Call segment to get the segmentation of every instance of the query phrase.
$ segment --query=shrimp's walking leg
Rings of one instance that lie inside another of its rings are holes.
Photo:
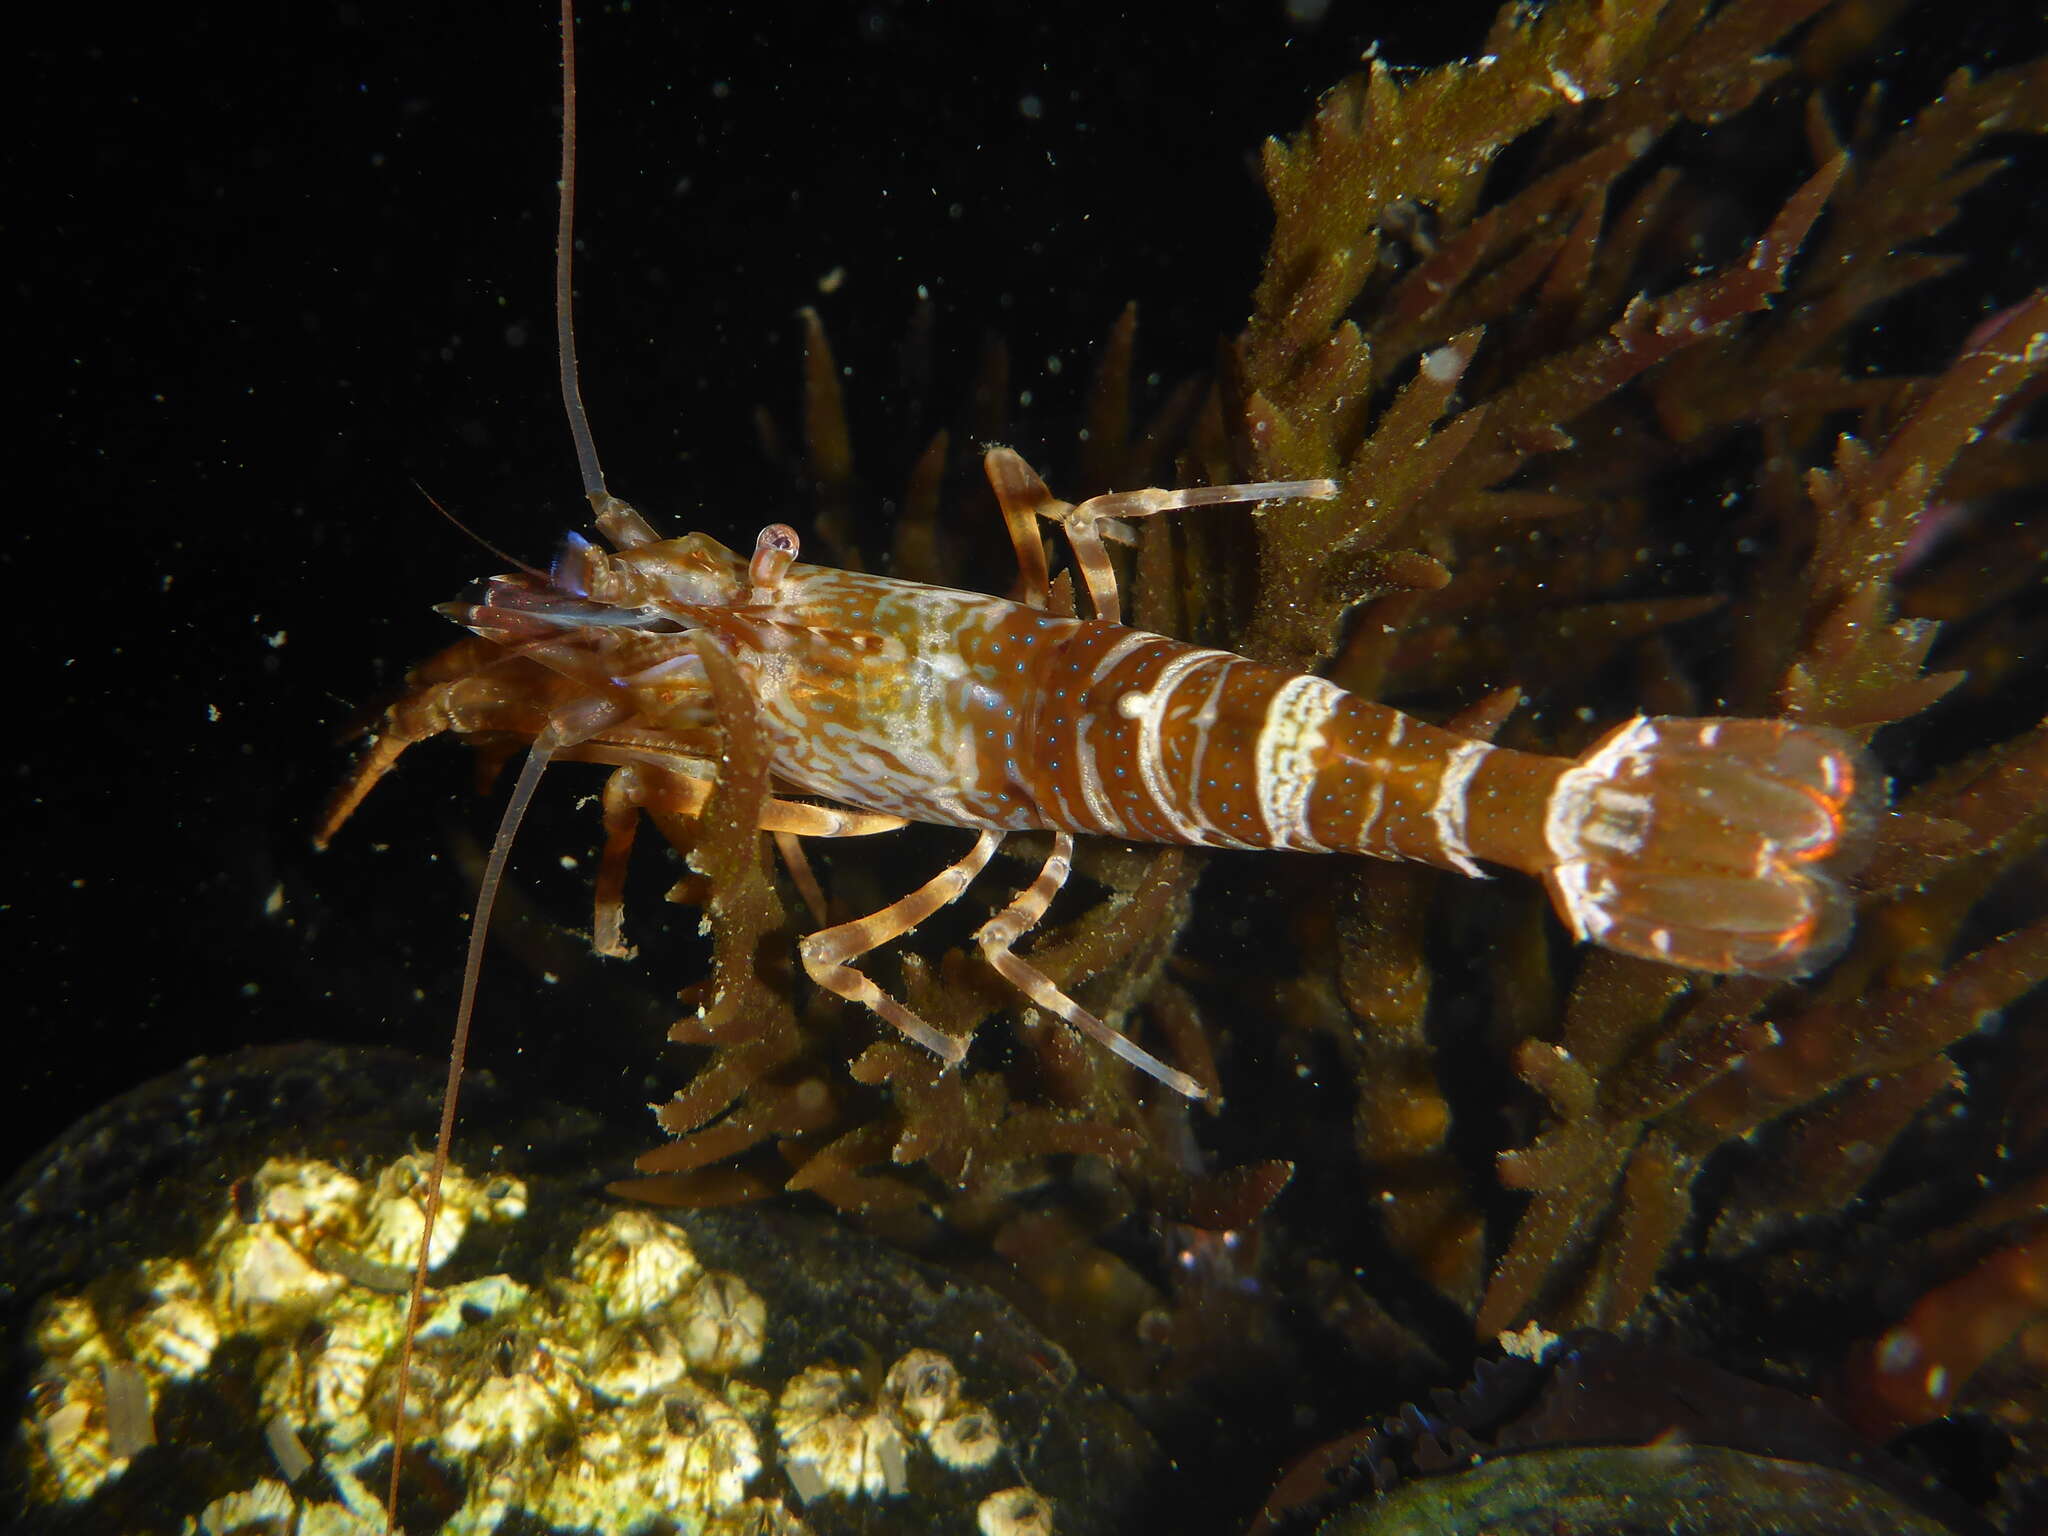
[[[624,887],[627,867],[638,826],[640,809],[646,804],[647,780],[654,775],[634,765],[620,767],[607,778],[602,795],[602,820],[604,839],[594,885],[593,951],[603,957],[632,959],[637,951],[623,940]],[[691,785],[700,781],[684,779],[680,785]]]
[[[1038,475],[1012,449],[994,448],[985,455],[984,467],[1018,549],[1027,589],[1026,602],[1042,608],[1046,604],[1027,595],[1035,577],[1018,524],[1040,517],[1062,524],[1098,619],[1121,623],[1121,610],[1115,575],[1102,540],[1104,532],[1127,542],[1129,536],[1119,520],[1197,506],[1301,498],[1325,499],[1337,495],[1337,481],[1324,479],[1193,487],[1179,490],[1149,488],[1096,496],[1076,506],[1055,498]],[[1045,565],[1043,551],[1034,537],[1037,582],[1043,590]]]
[[[963,1059],[966,1047],[964,1040],[941,1033],[888,995],[848,962],[904,934],[959,897],[992,856],[1005,834],[984,830],[966,855],[911,893],[866,917],[815,932],[800,941],[799,950],[805,969],[815,983],[845,999],[862,1004],[950,1066]]]
[[[1013,943],[1034,928],[1069,875],[1074,841],[1072,833],[1056,832],[1051,850],[1035,880],[977,932],[976,939],[988,964],[1034,1003],[1090,1036],[1117,1056],[1189,1099],[1206,1098],[1206,1089],[1192,1077],[1160,1061],[1076,1003],[1039,970],[1012,952]]]
[[[826,897],[799,839],[806,836],[831,837],[862,836],[901,829],[908,821],[901,816],[771,798],[758,821],[761,828],[772,834],[779,854],[805,902],[821,927],[830,922]]]
[[[1028,606],[1040,609],[1049,607],[1050,584],[1047,558],[1037,520],[1047,506],[1060,507],[1042,480],[1016,452],[1006,448],[994,448],[985,455],[984,471],[995,493],[1016,553],[1022,590],[1021,600]]]
[[[624,942],[622,930],[626,871],[642,811],[665,812],[688,820],[700,815],[715,784],[711,778],[671,771],[646,763],[628,763],[617,768],[606,781],[601,802],[605,839],[597,870],[592,948],[603,957],[631,959],[636,951]],[[906,824],[902,817],[771,798],[763,806],[757,825],[776,836],[779,846],[799,835],[834,837],[869,835],[898,829]],[[790,871],[805,897],[823,917],[822,897],[812,901],[816,883],[799,851]]]
[[[770,798],[759,820],[760,829],[779,834],[835,838],[872,835],[901,829],[908,824],[907,818],[887,813],[871,812]]]
[[[988,964],[1037,1005],[1085,1033],[1130,1064],[1192,1100],[1206,1097],[1206,1090],[1193,1078],[1163,1063],[1080,1006],[1034,966],[1013,952],[1013,945],[1035,927],[1070,874],[1074,837],[1064,831],[1055,833],[1051,850],[1035,880],[977,932],[976,939]],[[997,447],[986,454],[984,465],[1016,550],[1025,604],[1042,610],[1050,605],[1048,567],[1038,520],[1041,516],[1064,523],[1097,616],[1115,621],[1120,611],[1115,576],[1096,531],[1094,509],[1120,498],[1096,498],[1077,508],[1057,500],[1028,464],[1012,450]],[[1161,511],[1171,506],[1248,498],[1233,493],[1248,491],[1299,494],[1331,494],[1332,482],[1305,482],[1310,487],[1330,486],[1330,490],[1302,489],[1295,483],[1278,487],[1212,487],[1184,493],[1136,492],[1129,496],[1163,498],[1138,510]]]
[[[899,829],[908,822],[900,816],[773,799],[768,801],[758,824],[772,834],[779,854],[804,901],[821,928],[830,921],[826,897],[800,841],[803,836],[832,837],[861,836]]]
[[[772,835],[777,851],[813,918],[821,927],[830,924],[829,910],[823,889],[812,867],[798,834],[777,830]]]

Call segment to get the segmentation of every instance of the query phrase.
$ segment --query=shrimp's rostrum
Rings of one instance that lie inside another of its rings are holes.
[[[774,524],[745,558],[701,533],[663,540],[631,507],[603,492],[592,496],[610,552],[576,539],[551,574],[494,577],[478,603],[445,608],[475,635],[416,671],[318,831],[324,843],[408,744],[445,731],[537,737],[551,725],[566,757],[610,763],[596,946],[620,954],[620,872],[639,808],[696,815],[715,776],[721,730],[704,658],[713,649],[748,682],[771,742],[776,786],[761,827],[780,834],[849,836],[920,822],[979,830],[973,849],[921,887],[872,915],[811,933],[799,951],[816,983],[868,1008],[951,1063],[967,1042],[934,1029],[874,984],[853,962],[959,896],[1009,831],[1051,830],[1052,850],[1037,878],[976,934],[985,958],[1028,997],[1183,1093],[1200,1088],[1095,1019],[1014,951],[1067,877],[1076,833],[1162,843],[1371,854],[1479,875],[1491,863],[1541,877],[1573,935],[1627,953],[1706,971],[1792,976],[1824,963],[1847,937],[1852,904],[1840,876],[1861,857],[1885,784],[1865,753],[1841,733],[1782,720],[1643,718],[1622,722],[1576,760],[1497,748],[1346,693],[1328,681],[1123,626],[1102,525],[1194,505],[1332,496],[1334,481],[1307,481],[1118,493],[1075,506],[1057,500],[1018,454],[995,447],[984,458],[1023,570],[1023,601],[798,563],[796,534]],[[1065,529],[1096,618],[1051,612],[1041,519]]]

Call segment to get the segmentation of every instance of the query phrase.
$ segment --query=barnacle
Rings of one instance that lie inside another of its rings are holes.
[[[521,1347],[511,1339],[499,1352],[493,1374],[463,1381],[439,1402],[438,1443],[458,1458],[481,1452],[491,1456],[523,1452],[559,1428],[583,1416],[589,1405],[589,1394],[553,1341],[541,1336]]]
[[[404,1269],[418,1251],[425,1222],[426,1189],[430,1158],[409,1155],[393,1162],[380,1172],[374,1192],[364,1206],[360,1236],[354,1246],[368,1262]],[[438,1268],[455,1251],[472,1221],[516,1221],[524,1214],[524,1192],[517,1180],[495,1180],[480,1184],[459,1172],[443,1179],[441,1212],[435,1226],[428,1261],[429,1269]]]
[[[1001,1452],[1002,1442],[999,1428],[992,1415],[983,1409],[970,1407],[934,1423],[924,1436],[934,1456],[947,1468],[958,1471],[973,1470],[990,1465]]]
[[[102,1484],[125,1473],[130,1458],[116,1453],[107,1424],[105,1377],[97,1366],[68,1365],[45,1371],[35,1387],[23,1427],[34,1461],[34,1487],[41,1498],[57,1500],[78,1500],[90,1497]]]
[[[667,1224],[637,1211],[618,1211],[583,1237],[571,1257],[571,1273],[580,1284],[589,1287],[609,1322],[643,1317],[674,1299],[699,1271],[696,1256]]]
[[[933,1350],[918,1350],[908,1353],[892,1365],[884,1381],[884,1391],[894,1403],[896,1412],[915,1433],[928,1437],[940,1421],[952,1412],[960,1395],[959,1373],[950,1360]]]
[[[312,1312],[340,1291],[346,1281],[337,1273],[325,1268],[293,1242],[285,1231],[267,1222],[245,1223],[231,1214],[217,1234],[215,1255],[209,1266],[213,1280],[213,1304],[237,1329],[266,1330]]]
[[[760,1297],[736,1275],[707,1271],[692,1285],[676,1312],[683,1349],[690,1364],[701,1372],[722,1375],[755,1363],[761,1355],[766,1310]]]
[[[404,1302],[400,1296],[349,1291],[322,1313],[318,1330],[297,1347],[284,1351],[264,1378],[261,1389],[264,1406],[297,1427],[323,1431],[338,1444],[360,1444],[372,1431],[365,1411],[373,1376],[394,1349],[403,1326]]]
[[[248,1223],[266,1223],[288,1234],[294,1245],[309,1250],[326,1237],[353,1232],[359,1221],[365,1192],[361,1181],[330,1163],[311,1159],[275,1158],[266,1162],[248,1182],[244,1203]]]
[[[762,1466],[755,1435],[745,1418],[726,1402],[702,1387],[691,1386],[682,1392],[663,1397],[641,1416],[648,1439],[659,1446],[660,1460],[649,1487],[658,1501],[670,1507],[700,1506],[715,1510],[734,1508],[741,1502],[745,1488]]]
[[[194,1523],[194,1528],[206,1536],[230,1536],[248,1530],[267,1530],[292,1522],[297,1514],[297,1506],[287,1485],[274,1480],[264,1480],[248,1489],[223,1496],[207,1506]]]
[[[171,1381],[197,1376],[207,1368],[220,1341],[219,1323],[205,1303],[194,1296],[167,1298],[128,1327],[127,1346],[137,1364]]]
[[[815,1365],[789,1380],[775,1406],[774,1420],[791,1480],[805,1504],[825,1495],[877,1498],[900,1496],[909,1489],[914,1441],[921,1440],[935,1462],[950,1475],[970,1474],[990,1467],[1005,1448],[1001,1428],[992,1412],[961,1397],[960,1373],[951,1359],[936,1350],[916,1349],[901,1356],[883,1376],[879,1392],[871,1394],[861,1373],[838,1365]]]
[[[805,1319],[828,1280],[796,1273],[790,1234],[714,1238],[719,1257],[785,1268],[763,1277],[779,1308],[735,1270],[708,1267],[680,1226],[628,1209],[559,1239],[568,1261],[553,1275],[480,1274],[430,1288],[408,1380],[409,1473],[401,1514],[418,1525],[421,1504],[450,1536],[493,1531],[516,1517],[566,1528],[627,1532],[654,1527],[798,1534],[806,1524],[784,1500],[891,1500],[920,1521],[965,1514],[988,1489],[1004,1433],[994,1414],[967,1398],[962,1365],[937,1347],[914,1343],[917,1315],[941,1318],[944,1336],[974,1340],[979,1375],[983,1337],[1014,1351],[1015,1337],[996,1299],[957,1292],[936,1308],[918,1276],[881,1269],[846,1277],[872,1300],[906,1286],[903,1316],[859,1324],[836,1308]],[[380,1187],[410,1199],[409,1175],[340,1182],[334,1169],[299,1163],[289,1178],[351,1190],[354,1208],[329,1210],[316,1251],[339,1260],[338,1283],[299,1294],[292,1305],[252,1309],[214,1271],[246,1265],[250,1249],[215,1233],[192,1255],[155,1257],[95,1281],[92,1296],[54,1294],[40,1305],[34,1343],[42,1360],[21,1414],[31,1496],[48,1510],[84,1510],[122,1483],[163,1422],[165,1443],[189,1455],[189,1421],[163,1405],[212,1393],[227,1411],[206,1432],[240,1421],[242,1448],[222,1447],[224,1462],[282,1470],[187,1508],[158,1511],[190,1532],[353,1532],[387,1525],[377,1489],[386,1466],[408,1296],[349,1243],[368,1230]],[[815,1323],[832,1338],[887,1351],[894,1363],[874,1376],[815,1359],[807,1330]],[[227,1200],[223,1230],[265,1210],[286,1221],[279,1248],[314,1239],[291,1202],[252,1202]],[[458,1169],[459,1187],[495,1187],[502,1203],[519,1180],[474,1184]],[[1088,1465],[1119,1455],[1112,1432]],[[1077,1407],[1070,1379],[1060,1402]]]
[[[629,1403],[660,1392],[683,1379],[690,1365],[683,1356],[682,1345],[671,1328],[657,1327],[616,1331],[607,1349],[591,1358],[586,1369],[586,1381],[604,1398]]]
[[[878,1498],[907,1489],[907,1447],[892,1418],[862,1402],[856,1373],[832,1366],[812,1366],[785,1385],[776,1407],[776,1427],[793,1483],[806,1503],[824,1494]]]
[[[978,1507],[976,1517],[977,1530],[984,1536],[1050,1536],[1054,1528],[1051,1503],[1033,1489],[1019,1486],[1000,1490],[985,1497]]]
[[[196,1518],[188,1518],[184,1527],[187,1536],[376,1536],[383,1528],[377,1521],[359,1516],[342,1505],[321,1501],[301,1502],[283,1482],[264,1478],[249,1488],[221,1496],[207,1505]]]

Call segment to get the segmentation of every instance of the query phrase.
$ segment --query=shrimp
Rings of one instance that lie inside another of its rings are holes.
[[[447,609],[474,635],[429,664],[389,713],[321,833],[331,832],[410,744],[444,732],[549,739],[554,755],[611,763],[595,942],[601,953],[622,954],[619,880],[638,810],[696,816],[716,774],[720,729],[712,669],[737,675],[760,714],[780,790],[761,813],[761,829],[783,835],[856,836],[919,822],[978,831],[971,850],[916,890],[876,912],[805,936],[798,952],[813,982],[869,1009],[951,1066],[967,1049],[885,993],[854,964],[961,896],[1011,831],[1051,831],[1051,849],[1033,882],[975,934],[985,960],[1029,999],[1184,1095],[1202,1088],[1087,1012],[1015,951],[1069,875],[1076,835],[1201,846],[1369,854],[1479,875],[1492,864],[1540,877],[1573,935],[1633,955],[1712,972],[1793,976],[1823,964],[1847,938],[1852,904],[1840,874],[1861,855],[1882,781],[1859,748],[1841,733],[1782,720],[1637,718],[1619,724],[1575,760],[1499,748],[1352,695],[1323,679],[1123,626],[1102,524],[1199,505],[1332,495],[1329,480],[1140,490],[1067,505],[1009,448],[984,457],[1024,574],[1021,601],[797,562],[796,532],[771,524],[746,559],[701,533],[663,539],[631,507],[599,490],[592,496],[610,551],[576,540],[550,574],[492,577],[479,601]],[[1041,521],[1068,530],[1096,617],[1052,612]]]

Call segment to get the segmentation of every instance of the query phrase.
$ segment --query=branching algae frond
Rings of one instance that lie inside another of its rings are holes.
[[[1216,1292],[1176,1287],[1101,1244],[1137,1208],[1210,1234],[1253,1224],[1301,1163],[1300,1281],[1321,1251],[1351,1270],[1359,1227],[1482,1336],[1529,1322],[1627,1327],[1654,1293],[1667,1314],[1702,1317],[1724,1302],[1672,1281],[1671,1259],[1756,1274],[1867,1190],[1901,1137],[1924,1147],[1970,1067],[2038,1082],[2048,1060],[2038,1019],[1987,1040],[1985,1019],[2033,1007],[2048,964],[2048,754],[2038,719],[2048,627],[2038,595],[2045,459],[2025,428],[2048,371],[2048,293],[2013,298],[1925,372],[1879,372],[1874,327],[1962,259],[1929,246],[2001,166],[1992,149],[2048,128],[2048,64],[1958,74],[1895,122],[1865,85],[1854,15],[1818,0],[1661,5],[1614,0],[1503,11],[1478,59],[1409,73],[1380,64],[1330,90],[1300,133],[1264,148],[1276,228],[1244,332],[1224,348],[1216,376],[1133,418],[1134,314],[1115,322],[1092,398],[1075,491],[1167,482],[1163,444],[1189,480],[1338,479],[1336,499],[1141,530],[1132,578],[1137,623],[1323,674],[1480,738],[1569,756],[1633,713],[1786,716],[1873,737],[1899,780],[1864,878],[1851,950],[1817,983],[1716,979],[1564,945],[1530,891],[1465,887],[1448,915],[1439,875],[1362,860],[1279,861],[1235,866],[1202,900],[1279,930],[1278,959],[1188,954],[1200,854],[1095,842],[1079,866],[1093,897],[1055,910],[1032,962],[1105,1020],[1141,1020],[1224,1106],[1228,1158],[1197,1152],[1187,1119],[1110,1060],[1029,1017],[953,1072],[793,983],[785,913],[749,809],[767,789],[758,725],[730,679],[711,678],[730,728],[716,806],[696,825],[655,818],[698,875],[675,894],[708,903],[716,967],[675,1034],[710,1054],[661,1119],[679,1139],[647,1157],[637,1193],[694,1204],[806,1189],[909,1237],[976,1234],[1042,1302],[1093,1286],[1087,1345],[1102,1368],[1153,1381],[1163,1362],[1196,1376],[1257,1347],[1267,1323],[1215,1326]],[[911,472],[891,550],[859,547],[851,441],[829,347],[812,321],[801,459],[835,560],[966,586],[961,531],[993,519],[966,472],[976,443],[1010,436],[1001,348]],[[1872,1209],[1860,1219],[1927,1289],[2038,1233],[2039,1212],[1982,1134],[1964,1162],[1993,1187],[1982,1213],[1946,1239]],[[1013,1003],[959,948],[913,937],[891,989],[942,1032],[963,1037]],[[1371,1273],[1303,1295],[1411,1345]],[[1834,1266],[1820,1282],[1872,1336],[1912,1303]],[[826,896],[858,912],[891,885],[865,852],[826,863]],[[1711,149],[1730,146],[1780,177],[1770,189],[1716,180]],[[1695,1186],[1748,1143],[1769,1149],[1750,1176]]]
[[[1708,1155],[1734,1138],[1769,1137],[1771,1170],[1723,1202],[1706,1247],[1728,1257],[1855,1196],[1928,1103],[1952,1096],[1959,1078],[1946,1052],[2048,975],[2039,863],[2048,790],[2039,728],[2013,737],[2039,687],[2038,527],[2001,509],[2040,497],[2043,455],[2016,430],[2048,371],[2048,294],[2036,291],[1985,322],[1934,375],[1882,375],[1854,363],[1875,314],[1959,260],[1921,248],[2000,167],[1985,141],[2048,128],[2048,66],[2037,60],[1975,78],[1960,72],[1895,131],[1883,131],[1877,97],[1829,90],[1843,31],[1819,3],[1579,6],[1502,14],[1481,59],[1404,78],[1382,65],[1330,92],[1303,133],[1266,147],[1277,232],[1207,449],[1253,474],[1338,476],[1340,499],[1259,520],[1259,589],[1241,644],[1253,653],[1304,664],[1328,660],[1345,685],[1445,700],[1465,729],[1494,731],[1522,688],[1545,707],[1506,726],[1516,743],[1570,750],[1590,721],[1637,709],[1710,707],[1831,724],[1862,734],[1923,715],[1970,677],[1974,735],[1918,736],[1917,750],[1950,766],[1908,789],[1882,831],[1851,955],[1815,989],[1695,978],[1639,961],[1587,953],[1563,981],[1542,943],[1502,940],[1482,964],[1495,1028],[1460,1049],[1502,1049],[1547,1110],[1533,1141],[1500,1157],[1501,1180],[1532,1197],[1489,1276],[1476,1193],[1444,1151],[1457,1117],[1486,1107],[1450,1100],[1440,1085],[1473,1075],[1436,1057],[1450,1002],[1424,939],[1429,886],[1402,871],[1350,868],[1324,973],[1297,1010],[1358,1074],[1358,1149],[1391,1198],[1386,1223],[1398,1249],[1491,1332],[1524,1322],[1626,1324],[1698,1211],[1690,1190]],[[1701,212],[1699,191],[1658,155],[1677,129],[1741,134],[1790,119],[1802,101],[1805,177],[1727,259],[1675,275],[1659,255]],[[1687,546],[1727,566],[1722,591],[1649,599],[1630,561]],[[1510,185],[1494,169],[1510,144],[1524,167]]]

